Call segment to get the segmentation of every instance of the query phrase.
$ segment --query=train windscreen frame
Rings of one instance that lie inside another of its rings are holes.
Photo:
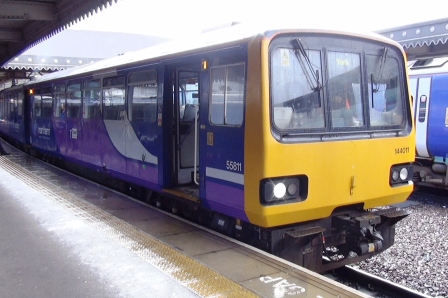
[[[287,141],[288,137],[298,141],[330,134],[345,134],[364,132],[370,133],[385,132],[402,132],[409,133],[409,108],[403,58],[400,51],[387,44],[342,36],[302,34],[303,35],[282,35],[273,39],[269,47],[271,120],[273,134],[278,140]]]

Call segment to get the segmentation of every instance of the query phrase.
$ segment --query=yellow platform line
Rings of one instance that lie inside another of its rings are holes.
[[[146,233],[90,203],[80,199],[71,193],[21,167],[5,157],[0,157],[0,165],[4,169],[33,188],[43,193],[47,197],[52,199],[69,209],[78,217],[84,220],[95,228],[100,230],[106,235],[154,266],[193,292],[201,297],[259,297],[258,295],[212,269],[160,241]]]

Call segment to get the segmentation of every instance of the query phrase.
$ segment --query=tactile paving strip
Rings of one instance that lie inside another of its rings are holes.
[[[72,210],[75,215],[86,222],[123,246],[136,254],[144,260],[155,266],[174,279],[201,297],[260,297],[235,282],[197,261],[169,246],[131,225],[115,217],[103,210],[87,202],[77,198],[76,196],[36,175],[5,157],[0,157],[0,166],[11,174],[42,193],[49,198]]]

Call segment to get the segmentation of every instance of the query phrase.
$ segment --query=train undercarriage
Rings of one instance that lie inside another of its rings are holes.
[[[319,273],[332,270],[350,264],[365,260],[385,250],[394,244],[395,224],[410,214],[406,211],[393,207],[369,211],[362,210],[362,206],[350,206],[336,210],[330,218],[304,223],[298,225],[274,228],[262,228],[203,208],[198,204],[182,200],[172,195],[152,193],[148,202],[152,205],[173,213],[265,251],[306,268]]]
[[[448,167],[445,160],[427,159],[418,158],[413,165],[414,173],[414,178],[413,180],[416,187],[425,186],[435,188],[444,189],[448,189]]]

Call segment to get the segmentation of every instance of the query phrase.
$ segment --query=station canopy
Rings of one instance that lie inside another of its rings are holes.
[[[376,32],[401,44],[404,50],[407,54],[409,60],[413,60],[430,57],[443,56],[448,55],[448,18],[447,18],[424,22],[377,31]]]
[[[27,81],[34,76],[56,71],[118,55],[130,51],[138,50],[167,40],[163,38],[143,35],[111,32],[103,32],[84,30],[74,30],[70,28],[74,23],[79,22],[107,8],[119,0],[9,0],[5,1],[0,0],[0,90]]]

